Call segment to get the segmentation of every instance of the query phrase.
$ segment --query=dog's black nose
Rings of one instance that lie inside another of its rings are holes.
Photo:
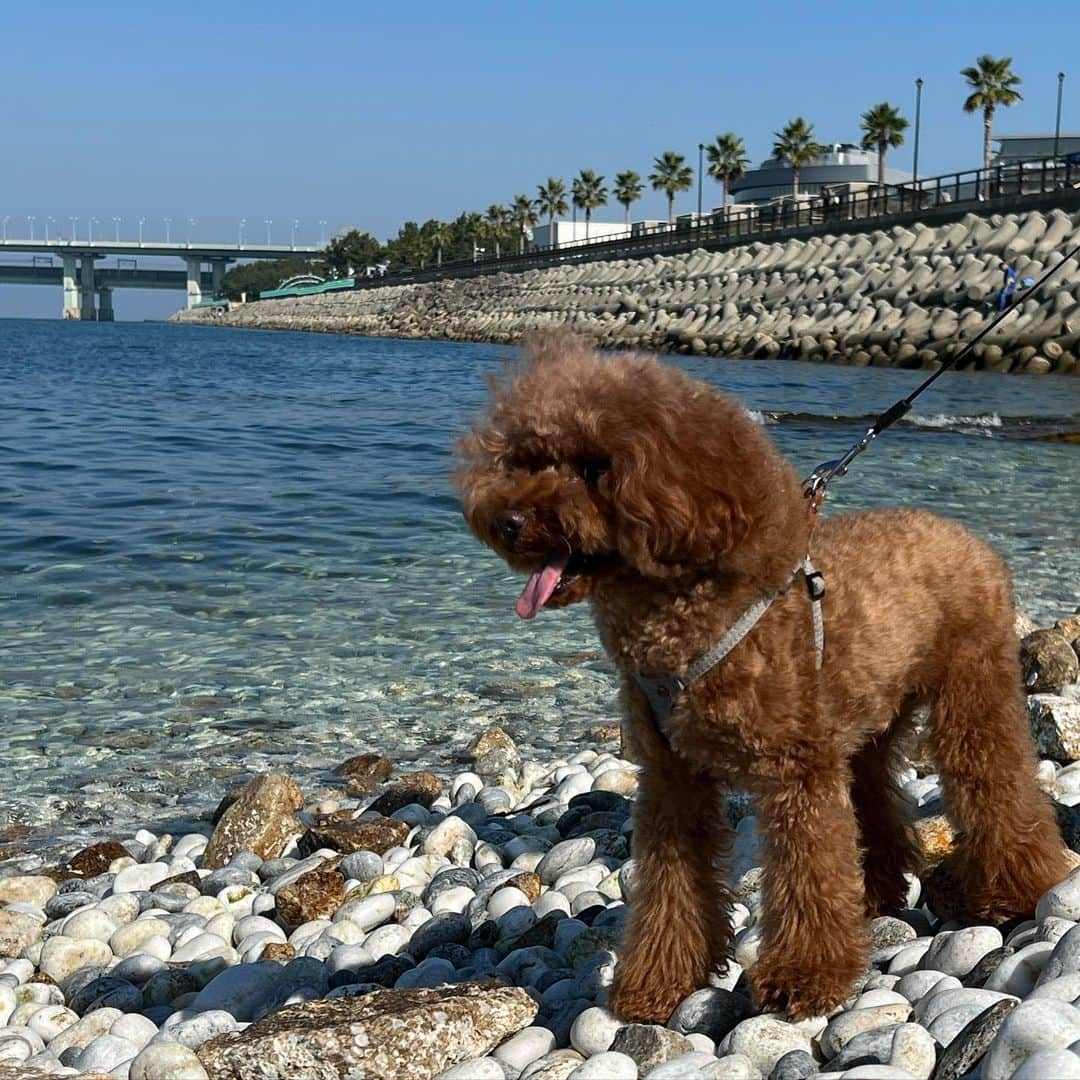
[[[497,513],[495,517],[496,527],[504,541],[509,542],[516,540],[527,522],[526,516],[523,512],[514,510],[505,510]]]

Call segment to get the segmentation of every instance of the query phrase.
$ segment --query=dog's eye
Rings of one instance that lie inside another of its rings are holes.
[[[609,468],[609,462],[597,459],[587,459],[576,462],[576,468],[582,479],[588,487],[595,489],[603,476]]]

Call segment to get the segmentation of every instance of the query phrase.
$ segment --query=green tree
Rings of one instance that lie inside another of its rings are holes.
[[[668,203],[668,224],[674,224],[674,197],[679,192],[689,190],[693,183],[693,171],[686,163],[684,156],[670,150],[654,159],[654,170],[649,177],[652,189],[665,192]]]
[[[425,237],[429,251],[434,250],[436,254],[436,265],[441,268],[443,261],[444,251],[453,241],[453,229],[450,224],[436,219],[431,219],[423,224],[422,231]]]
[[[534,202],[527,195],[519,194],[514,196],[510,210],[511,220],[518,232],[518,253],[523,254],[528,230],[537,225],[538,219]]]
[[[235,265],[226,272],[222,280],[221,295],[229,299],[238,301],[245,296],[249,300],[257,299],[259,292],[275,289],[284,281],[301,274],[313,274],[324,279],[328,268],[320,261],[313,261],[303,257],[290,257],[278,260],[261,260]]]
[[[604,182],[604,176],[596,174],[593,170],[583,169],[574,183],[575,193],[575,201],[585,212],[585,239],[588,239],[592,210],[607,205],[608,197],[608,190]]]
[[[774,133],[775,141],[773,148],[774,157],[778,160],[785,161],[791,166],[793,174],[793,193],[796,197],[799,192],[799,176],[802,168],[824,152],[824,148],[814,139],[813,126],[800,116],[792,120],[780,131]]]
[[[963,110],[968,113],[983,112],[983,168],[988,172],[991,166],[992,132],[995,112],[998,106],[1009,107],[1023,99],[1021,94],[1016,88],[1023,80],[1011,70],[1012,57],[995,58],[987,54],[978,57],[975,66],[965,68],[961,72],[971,92],[963,103]]]
[[[476,212],[466,212],[459,219],[461,229],[471,245],[471,256],[474,262],[477,260],[480,240],[484,238],[486,231],[486,225],[484,217]]]
[[[486,235],[493,241],[495,248],[495,258],[501,258],[501,241],[509,220],[509,212],[502,204],[492,204],[487,211],[485,220],[486,228]]]
[[[383,254],[382,245],[369,233],[353,229],[342,235],[333,237],[326,249],[324,260],[332,277],[348,277],[361,272],[368,266],[379,262]]]
[[[722,184],[722,206],[727,207],[731,182],[742,177],[750,164],[744,141],[731,132],[717,135],[713,143],[706,144],[705,150],[709,163],[708,174]]]
[[[396,237],[386,244],[386,254],[391,265],[395,270],[416,267],[423,268],[431,253],[431,247],[428,236],[415,221],[408,221],[400,228]]]
[[[644,188],[639,174],[633,170],[627,170],[616,174],[614,183],[613,192],[615,198],[624,207],[626,229],[630,230],[630,208],[632,203],[640,199]]]
[[[547,216],[549,225],[548,242],[550,247],[558,247],[555,230],[555,222],[558,216],[567,212],[568,208],[565,183],[561,179],[549,178],[545,184],[538,186],[538,196],[536,202],[538,212]]]
[[[909,121],[903,117],[897,107],[883,101],[873,106],[861,115],[860,127],[864,133],[861,143],[864,150],[876,150],[878,157],[878,187],[883,189],[885,185],[885,163],[888,149],[898,147],[904,143],[905,139],[904,131],[909,127]]]

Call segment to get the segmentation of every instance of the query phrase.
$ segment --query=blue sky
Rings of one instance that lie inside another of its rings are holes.
[[[11,234],[27,231],[26,214],[57,219],[98,217],[111,234],[116,215],[132,236],[139,216],[147,218],[146,235],[163,235],[162,218],[172,217],[174,239],[194,217],[197,239],[227,239],[245,217],[249,236],[263,236],[270,217],[276,239],[287,240],[291,220],[299,218],[298,240],[317,241],[320,220],[391,236],[403,220],[453,216],[534,190],[549,175],[569,178],[585,166],[610,177],[625,167],[648,173],[653,156],[671,147],[696,164],[696,144],[729,129],[743,136],[755,162],[769,155],[772,132],[798,113],[810,120],[820,141],[857,140],[859,113],[878,100],[890,100],[913,118],[915,76],[925,78],[920,170],[929,173],[976,166],[980,154],[981,120],[961,112],[964,84],[958,72],[981,52],[1013,56],[1025,101],[999,117],[998,132],[1053,130],[1058,69],[1068,72],[1062,130],[1080,131],[1080,4],[1054,1],[1028,7],[1010,3],[753,3],[588,3],[371,2],[243,4],[52,0],[49,4],[4,4],[0,19],[5,99],[0,204]],[[0,315],[56,316],[61,305],[58,289],[0,286]],[[119,317],[156,317],[180,305],[181,293],[120,293],[115,297]],[[649,192],[637,216],[663,217],[663,197]],[[891,159],[910,168],[910,142]]]

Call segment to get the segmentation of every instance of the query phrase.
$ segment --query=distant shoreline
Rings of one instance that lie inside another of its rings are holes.
[[[415,284],[378,286],[352,291],[177,312],[172,322],[438,340],[513,343],[538,331],[570,328],[604,347],[726,357],[788,358],[848,365],[933,369],[954,354],[994,315],[1004,260],[1015,269],[1018,281],[1037,276],[1080,237],[1080,212],[1052,211],[982,217],[970,214],[952,223],[769,243],[755,242],[724,250],[575,265]],[[1016,295],[1017,313],[975,347],[966,366],[997,372],[1080,374],[1080,266],[1072,264],[1036,299]]]

